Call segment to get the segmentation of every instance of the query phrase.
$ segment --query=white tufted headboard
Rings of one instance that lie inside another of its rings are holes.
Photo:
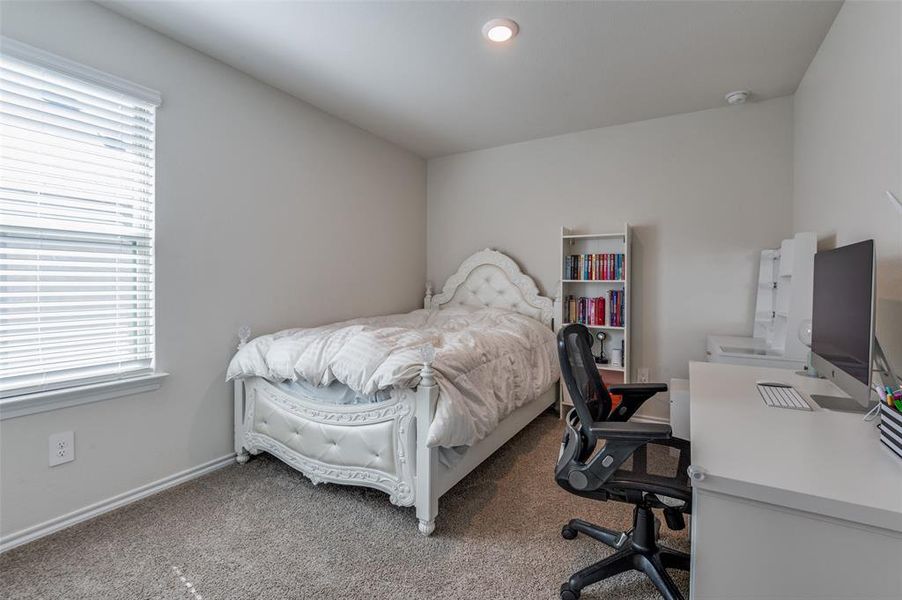
[[[553,301],[549,298],[541,296],[533,279],[523,273],[515,262],[503,253],[489,249],[485,249],[472,255],[463,262],[456,273],[447,280],[441,293],[433,296],[428,285],[424,304],[426,308],[440,308],[447,305],[461,305],[503,308],[510,309],[540,321],[548,327],[552,327]]]

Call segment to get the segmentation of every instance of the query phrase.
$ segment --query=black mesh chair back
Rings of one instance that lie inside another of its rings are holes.
[[[612,399],[599,374],[591,351],[593,336],[585,326],[572,324],[565,326],[558,334],[558,351],[562,376],[573,404],[581,421],[587,423],[607,420],[612,406]]]

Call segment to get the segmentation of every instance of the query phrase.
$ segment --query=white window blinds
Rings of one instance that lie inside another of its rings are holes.
[[[0,61],[0,398],[133,376],[152,371],[154,356],[154,125],[157,101],[123,92],[122,81],[30,48],[37,61],[22,57],[21,46],[4,39]]]

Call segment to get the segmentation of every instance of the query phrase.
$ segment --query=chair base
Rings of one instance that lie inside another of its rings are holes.
[[[562,536],[566,539],[572,539],[582,533],[615,549],[614,554],[573,574],[568,581],[561,586],[560,594],[561,600],[577,600],[583,588],[626,571],[635,570],[643,572],[666,600],[684,600],[684,597],[665,569],[690,570],[690,557],[687,553],[662,547],[657,544],[658,532],[657,523],[650,507],[637,506],[634,513],[634,524],[631,532],[618,532],[576,519],[571,520],[562,530]]]

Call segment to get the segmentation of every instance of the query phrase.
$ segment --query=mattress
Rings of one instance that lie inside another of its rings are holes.
[[[305,380],[300,378],[295,381],[287,381],[273,384],[278,388],[293,396],[311,400],[323,405],[361,405],[377,403],[389,400],[392,396],[392,389],[377,390],[374,394],[365,394],[357,392],[346,385],[336,380],[327,386],[316,386]]]

